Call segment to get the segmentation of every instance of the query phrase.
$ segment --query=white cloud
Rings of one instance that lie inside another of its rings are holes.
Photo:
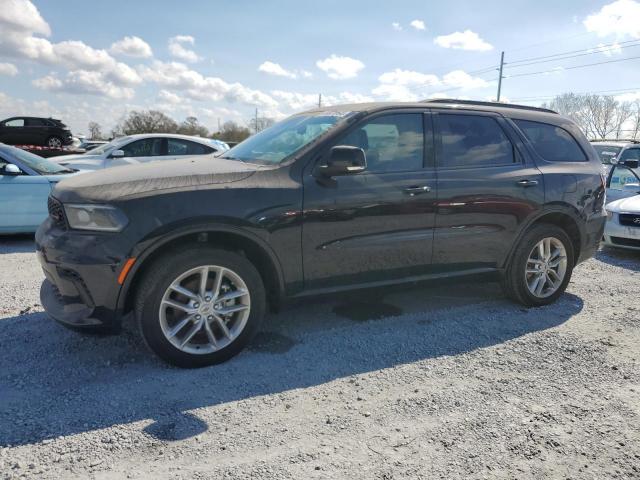
[[[163,102],[171,104],[179,104],[183,102],[183,99],[178,95],[172,92],[165,90],[160,90],[158,94],[158,99]]]
[[[416,19],[410,22],[410,26],[417,30],[423,31],[427,29],[423,20]]]
[[[18,74],[18,70],[16,66],[15,65],[10,63],[0,62],[0,75],[14,76]]]
[[[68,72],[66,76],[61,79],[57,75],[53,74],[34,80],[33,85],[45,91],[75,94],[83,94],[103,96],[115,99],[128,99],[133,97],[134,93],[133,89],[116,85],[105,77],[101,72],[82,70]]]
[[[136,36],[125,36],[124,38],[112,44],[110,48],[110,53],[117,54],[140,58],[148,58],[152,56],[152,50],[148,43]]]
[[[399,22],[392,22],[392,28],[396,31],[402,31],[403,29]]]
[[[316,62],[316,66],[327,74],[329,78],[336,79],[346,79],[355,78],[360,70],[361,70],[366,66],[361,61],[349,57],[332,54],[331,56]]]
[[[457,32],[447,35],[439,36],[434,39],[435,44],[445,48],[459,49],[473,51],[485,51],[492,50],[493,46],[484,40],[476,33],[468,29],[463,32]]]
[[[177,35],[169,39],[168,45],[170,54],[176,58],[191,63],[197,62],[202,59],[192,50],[186,47],[185,45],[195,45],[195,40],[193,36],[183,35]]]
[[[600,37],[614,35],[618,38],[628,36],[635,38],[640,38],[640,3],[633,0],[618,0],[603,6],[597,13],[587,16],[583,23],[587,31],[596,33]]]
[[[313,73],[305,70],[301,70],[300,73],[301,76],[305,78],[311,78],[313,77]]]
[[[51,32],[49,25],[42,17],[36,7],[28,0],[3,0],[0,10],[0,23],[3,27],[3,32],[28,32],[32,34],[39,34],[49,36]]]
[[[277,63],[269,61],[265,61],[258,67],[258,71],[260,71],[272,75],[285,77],[295,79],[299,76],[295,72],[287,70]]]
[[[279,100],[282,106],[289,110],[298,111],[317,107],[319,98],[317,94],[307,94],[277,90],[270,92],[273,97]],[[374,99],[370,96],[349,92],[342,92],[336,95],[322,95],[322,105],[327,106],[348,103],[364,103],[374,101]]]
[[[617,42],[612,44],[605,44],[601,43],[594,49],[590,49],[589,52],[592,53],[598,52],[608,57],[610,57],[614,55],[618,55],[622,53],[622,48]]]
[[[246,105],[277,108],[277,102],[270,96],[260,91],[249,88],[237,82],[229,83],[219,77],[207,77],[179,62],[166,62],[154,61],[151,66],[139,66],[138,72],[145,80],[156,83],[164,87],[184,92],[187,97],[194,100],[225,101],[232,103],[241,103]]]
[[[430,96],[429,90],[435,87],[452,88],[458,88],[462,90],[468,90],[487,87],[490,84],[485,80],[479,77],[474,77],[461,70],[455,70],[448,73],[441,77],[434,74],[398,69],[392,71],[383,73],[378,79],[380,84],[371,91],[377,98],[392,101],[415,101]]]

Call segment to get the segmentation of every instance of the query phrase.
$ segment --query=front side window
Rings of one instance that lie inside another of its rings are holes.
[[[527,138],[539,155],[544,159],[551,162],[586,162],[587,158],[575,139],[568,131],[558,126],[537,122],[521,120],[513,120]]]
[[[611,173],[609,188],[615,190],[624,190],[624,186],[627,184],[636,184],[640,183],[639,177],[629,168],[625,166],[615,165]]]
[[[135,141],[121,148],[124,152],[126,157],[139,157],[158,156],[162,154],[162,138],[149,138],[146,139]]]
[[[167,146],[167,155],[177,156],[184,155],[200,155],[210,153],[216,151],[212,148],[195,142],[179,139],[169,138]]]
[[[446,167],[474,167],[511,164],[515,163],[514,147],[497,121],[491,117],[476,115],[452,114],[441,114],[437,115],[441,139],[441,145],[440,165]]]
[[[337,143],[361,148],[365,151],[367,162],[367,171],[376,172],[408,171],[421,169],[423,165],[424,152],[423,113],[404,113],[381,116],[358,126]]]
[[[4,125],[7,127],[24,127],[25,121],[24,123],[24,119],[13,119],[5,122]]]

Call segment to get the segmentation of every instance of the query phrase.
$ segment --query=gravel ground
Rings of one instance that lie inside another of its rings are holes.
[[[270,317],[250,350],[218,367],[188,371],[167,367],[149,354],[129,328],[121,336],[99,337],[75,334],[47,319],[38,302],[38,291],[42,276],[29,238],[0,239],[0,478],[256,478],[378,478],[385,479],[566,478],[577,479],[640,478],[640,254],[606,250],[576,269],[568,291],[556,305],[528,310],[505,300],[496,283],[476,280],[467,284],[459,281],[317,299],[291,306]]]

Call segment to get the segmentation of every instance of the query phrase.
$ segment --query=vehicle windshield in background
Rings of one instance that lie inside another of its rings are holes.
[[[220,158],[236,159],[252,163],[259,163],[269,165],[278,164],[320,137],[341,122],[346,120],[354,112],[342,113],[337,112],[311,115],[297,115],[284,120],[261,132],[251,137],[224,153]]]
[[[114,139],[108,143],[101,145],[94,149],[85,152],[85,155],[101,155],[117,146],[122,144],[130,139],[130,137],[121,137]]]
[[[601,160],[603,164],[609,165],[613,164],[611,160],[617,157],[622,149],[622,147],[611,146],[599,145],[593,145],[593,146]]]
[[[73,170],[54,163],[46,159],[20,149],[12,149],[11,154],[13,155],[26,165],[41,175],[46,175],[65,174],[73,172]]]

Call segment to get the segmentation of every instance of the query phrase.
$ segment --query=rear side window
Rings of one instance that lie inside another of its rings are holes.
[[[586,162],[587,158],[575,139],[569,132],[558,126],[536,122],[521,120],[513,120],[522,131],[539,155],[546,160],[552,162]]]
[[[40,127],[47,126],[47,124],[45,120],[36,118],[31,118],[26,120],[26,126],[33,127]]]
[[[167,155],[177,156],[182,155],[198,155],[210,153],[215,151],[215,149],[198,143],[180,139],[168,138]]]
[[[477,167],[481,166],[513,164],[515,162],[514,147],[496,120],[491,117],[475,115],[439,114],[437,118],[441,137],[442,149],[439,162],[442,167]]]

